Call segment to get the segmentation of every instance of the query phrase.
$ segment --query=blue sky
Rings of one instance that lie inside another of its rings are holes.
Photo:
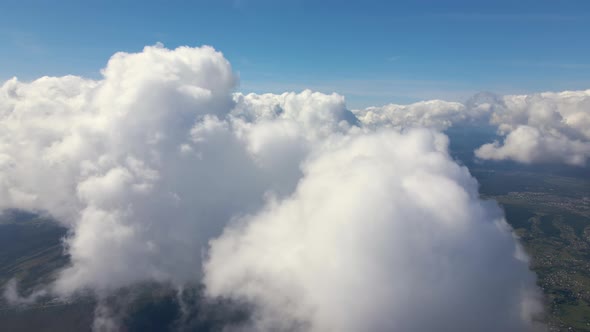
[[[489,91],[502,94],[590,88],[590,1],[580,0],[526,1],[309,1],[305,0],[149,1],[48,1],[6,0],[0,6],[0,79],[4,80],[14,76],[26,81],[40,76],[73,74],[96,78],[109,57],[116,51],[139,51],[143,46],[162,42],[166,47],[211,45],[224,53],[241,77],[240,92],[281,92],[309,88],[325,92],[338,92],[345,95],[351,108],[395,102],[402,103],[435,98],[460,101],[479,91]]]

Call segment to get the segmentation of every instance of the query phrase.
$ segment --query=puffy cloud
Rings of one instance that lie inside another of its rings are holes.
[[[530,315],[536,311],[526,305],[537,300],[534,279],[524,262],[516,258],[517,246],[496,205],[479,199],[476,182],[466,168],[458,166],[446,152],[446,137],[426,131],[413,131],[402,135],[388,130],[376,133],[335,139],[322,148],[322,153],[305,163],[303,177],[292,195],[281,200],[269,202],[259,213],[242,218],[211,243],[210,258],[205,267],[205,284],[210,295],[231,297],[253,302],[258,311],[252,327],[257,330],[353,331],[449,331],[466,330],[489,331],[524,331],[532,328]]]
[[[73,265],[63,271],[55,286],[56,291],[66,294],[87,287],[107,290],[147,280],[178,283],[196,280],[200,272],[199,257],[209,238],[221,232],[225,223],[236,212],[248,212],[262,202],[263,193],[272,189],[272,179],[264,175],[225,120],[234,105],[232,94],[236,81],[228,61],[211,47],[166,49],[155,45],[135,54],[121,53],[113,55],[103,72],[103,79],[95,81],[75,77],[43,78],[27,84],[14,79],[3,84],[0,94],[1,161],[0,182],[0,201],[3,208],[12,207],[49,213],[73,229],[66,243]]]
[[[584,91],[567,91],[555,93],[548,92],[539,94],[498,96],[488,93],[477,94],[464,104],[437,100],[424,101],[408,105],[399,105],[393,104],[353,111],[364,127],[373,129],[387,127],[402,130],[407,128],[422,127],[444,130],[456,125],[466,126],[487,124],[497,127],[498,136],[504,137],[503,142],[496,141],[483,145],[474,152],[479,159],[500,160],[512,160],[523,163],[561,163],[577,166],[585,166],[590,156],[590,90]]]
[[[506,96],[499,100],[483,105],[494,109],[489,122],[497,126],[499,134],[506,137],[503,142],[495,142],[484,145],[476,151],[476,156],[482,159],[502,160],[509,159],[524,163],[546,162],[551,163],[563,163],[576,166],[584,166],[590,156],[590,90],[584,91],[568,91],[557,93],[545,93],[530,95],[520,95]]]
[[[236,134],[246,145],[248,152],[256,161],[258,166],[264,169],[267,174],[284,180],[285,186],[275,188],[280,193],[290,193],[301,175],[300,164],[311,151],[312,147],[334,134],[344,134],[359,130],[357,118],[346,108],[343,96],[335,94],[328,95],[306,90],[299,93],[284,93],[280,95],[270,94],[251,94],[245,95],[238,93],[234,94],[235,106],[230,115],[229,120],[232,124]]]
[[[232,112],[234,116],[239,117],[251,122],[271,121],[276,122],[275,120],[292,122],[301,128],[303,134],[310,139],[321,139],[335,132],[343,132],[358,124],[358,120],[353,113],[346,108],[344,97],[337,94],[328,95],[306,90],[300,93],[266,94],[259,95],[253,94],[244,95],[239,93],[234,95],[236,106]]]
[[[277,95],[235,94],[236,79],[227,60],[211,47],[167,49],[157,44],[137,53],[115,53],[97,81],[71,76],[56,78],[45,77],[32,82],[6,81],[0,89],[0,209],[17,208],[50,214],[72,230],[64,242],[71,261],[47,292],[66,296],[87,288],[102,296],[141,282],[155,282],[180,287],[203,280],[210,295],[246,299],[258,307],[253,327],[290,328],[281,322],[322,330],[373,330],[421,327],[461,328],[467,326],[483,331],[487,325],[506,330],[528,327],[536,306],[533,276],[524,261],[513,258],[518,243],[505,228],[497,207],[478,199],[476,182],[447,155],[447,136],[424,130],[398,134],[400,127],[428,126],[443,129],[456,122],[486,117],[490,109],[437,101],[352,112],[346,108],[344,97],[307,91]],[[571,120],[579,124],[585,121],[579,114]],[[491,265],[495,274],[486,273]]]
[[[484,115],[479,108],[466,108],[463,104],[456,102],[450,102],[439,100],[429,100],[406,105],[391,104],[379,107],[371,107],[361,110],[355,110],[354,113],[365,126],[372,128],[390,127],[400,130],[405,128],[420,127],[434,128],[440,130],[446,129],[457,123],[467,121],[473,121]]]
[[[549,133],[534,127],[526,125],[520,125],[508,133],[502,144],[496,141],[492,143],[485,144],[476,150],[476,156],[482,159],[499,160],[511,159],[523,163],[543,162],[562,163],[571,165],[582,166],[586,164],[586,160],[590,157],[590,142],[586,142],[579,140],[571,140],[566,136],[559,132]]]
[[[207,249],[207,241],[220,233],[233,216],[256,211],[268,195],[286,195],[292,191],[301,175],[300,164],[309,152],[312,145],[335,132],[345,133],[355,126],[354,116],[346,109],[343,96],[322,94],[309,91],[279,95],[233,95],[236,79],[227,60],[211,47],[166,49],[157,44],[138,53],[117,53],[109,61],[100,81],[71,76],[56,78],[45,77],[28,83],[13,79],[3,83],[0,94],[0,208],[17,208],[48,213],[72,229],[72,234],[65,241],[73,265],[63,270],[53,289],[62,295],[88,288],[103,292],[145,281],[155,281],[179,285],[197,280],[201,272],[200,258]]]

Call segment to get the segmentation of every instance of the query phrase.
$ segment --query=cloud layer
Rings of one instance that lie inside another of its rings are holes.
[[[372,128],[385,126],[400,129],[419,126],[444,130],[455,125],[491,125],[497,128],[498,135],[504,139],[485,144],[475,151],[476,157],[486,160],[511,160],[525,164],[540,163],[565,164],[575,166],[585,166],[590,156],[590,90],[584,91],[566,91],[558,93],[544,93],[529,95],[510,95],[502,97],[487,93],[479,93],[464,104],[437,100],[426,101],[408,105],[399,105],[393,104],[353,111],[364,125]]]
[[[167,49],[157,44],[137,53],[115,53],[97,81],[76,77],[44,77],[32,82],[6,81],[0,89],[0,209],[17,208],[49,214],[71,229],[64,243],[72,261],[48,291],[64,297],[87,289],[103,295],[143,282],[156,282],[179,287],[202,280],[209,295],[249,302],[256,310],[248,328],[288,330],[297,329],[321,331],[442,330],[520,331],[532,328],[532,316],[540,311],[534,276],[496,205],[479,199],[476,181],[448,155],[448,138],[438,131],[459,123],[490,123],[497,126],[506,141],[481,147],[476,154],[484,159],[513,159],[524,162],[553,161],[582,165],[588,157],[588,92],[499,97],[482,95],[465,104],[434,101],[348,111],[343,96],[308,92],[276,94],[236,94],[236,78],[228,61],[211,47]],[[571,156],[564,158],[559,144],[570,146]]]

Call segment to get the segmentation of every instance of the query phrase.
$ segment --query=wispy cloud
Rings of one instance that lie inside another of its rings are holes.
[[[579,15],[570,15],[546,13],[492,13],[460,12],[456,12],[454,13],[436,13],[413,16],[416,18],[450,20],[467,21],[543,21],[570,21],[587,20],[589,16]]]
[[[542,67],[564,69],[578,70],[581,69],[590,69],[590,63],[568,62],[545,61],[523,60],[514,61],[508,62],[509,65],[516,66],[538,67]]]
[[[0,37],[13,47],[20,49],[25,52],[28,53],[42,54],[46,52],[46,48],[43,44],[41,40],[33,33],[27,31],[14,29],[4,29],[0,31]]]

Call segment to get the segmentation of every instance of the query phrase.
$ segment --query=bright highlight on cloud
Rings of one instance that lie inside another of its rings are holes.
[[[235,93],[237,80],[228,61],[211,47],[167,49],[159,44],[134,54],[117,52],[109,61],[98,81],[71,76],[41,78],[27,84],[12,78],[0,87],[0,209],[16,208],[49,214],[72,230],[64,242],[72,262],[46,291],[65,297],[87,289],[104,295],[141,282],[157,282],[178,287],[202,281],[209,296],[242,300],[254,306],[253,317],[243,329],[332,331],[435,330],[521,331],[533,328],[532,317],[541,311],[534,276],[496,205],[479,199],[476,180],[448,154],[448,138],[439,132],[456,124],[495,124],[505,142],[485,144],[475,152],[482,159],[511,159],[522,162],[560,162],[583,166],[590,155],[589,91],[538,95],[476,98],[467,104],[433,101],[349,111],[342,96],[307,91],[277,95]]]

